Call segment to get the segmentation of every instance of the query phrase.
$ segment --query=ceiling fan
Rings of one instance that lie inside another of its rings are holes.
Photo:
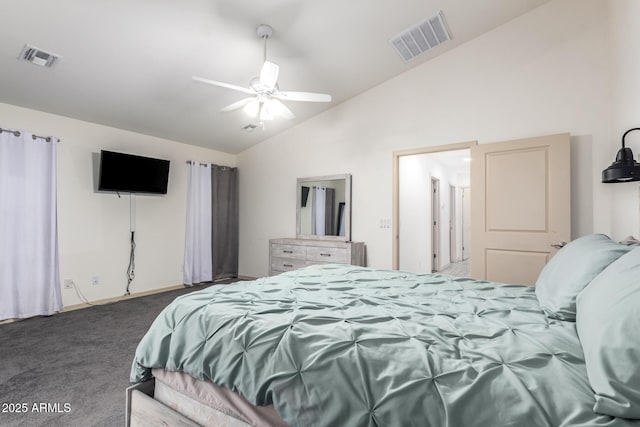
[[[195,76],[191,78],[196,81],[242,92],[252,96],[237,101],[225,107],[220,111],[228,112],[243,108],[246,113],[252,117],[257,118],[261,126],[264,127],[264,122],[276,118],[283,118],[289,120],[295,117],[292,111],[280,101],[325,102],[331,102],[331,95],[319,93],[305,92],[280,91],[277,83],[280,66],[267,60],[267,40],[274,34],[271,26],[262,24],[257,27],[257,35],[264,40],[264,48],[263,52],[264,62],[259,76],[252,79],[248,88]]]

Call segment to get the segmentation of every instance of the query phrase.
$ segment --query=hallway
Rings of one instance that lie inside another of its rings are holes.
[[[447,274],[452,276],[461,277],[469,277],[470,271],[470,258],[466,259],[466,260],[458,262],[454,262],[449,264],[444,268],[439,271],[440,273]]]

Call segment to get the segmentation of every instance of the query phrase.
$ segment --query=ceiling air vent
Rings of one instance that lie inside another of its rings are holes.
[[[451,39],[442,10],[437,14],[419,23],[390,39],[391,44],[403,59],[406,63],[418,55],[427,51]]]
[[[29,45],[25,45],[20,54],[19,59],[27,61],[39,66],[48,67],[52,67],[60,57],[59,55],[49,52],[43,50]]]

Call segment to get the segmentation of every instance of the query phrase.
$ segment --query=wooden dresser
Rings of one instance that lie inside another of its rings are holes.
[[[347,242],[327,240],[319,240],[287,238],[270,239],[270,262],[269,275],[275,275],[288,271],[311,265],[332,263],[345,264],[364,266],[365,262],[365,246],[363,242]]]

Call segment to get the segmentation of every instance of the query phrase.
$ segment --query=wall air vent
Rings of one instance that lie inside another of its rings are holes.
[[[451,39],[451,36],[447,28],[446,22],[442,10],[439,13],[405,30],[401,33],[389,40],[391,44],[403,59],[406,63],[415,57]]]
[[[43,50],[30,45],[25,45],[20,54],[19,59],[27,61],[40,66],[47,67],[51,67],[60,59],[59,55],[49,52]]]

